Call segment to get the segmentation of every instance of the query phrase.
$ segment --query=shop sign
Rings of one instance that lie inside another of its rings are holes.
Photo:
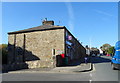
[[[72,40],[72,36],[68,36],[68,40]]]
[[[71,42],[67,41],[66,40],[66,44],[67,44],[71,46],[73,44]]]
[[[57,50],[58,55],[59,54],[62,54],[64,52],[60,50]]]
[[[72,36],[66,36],[67,41],[68,40],[72,40]]]

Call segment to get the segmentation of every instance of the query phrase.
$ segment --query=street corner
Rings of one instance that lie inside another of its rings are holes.
[[[95,70],[94,65],[91,63],[86,63],[88,64],[83,64],[77,67],[73,72],[81,73],[85,72],[83,73],[93,72],[91,71]]]
[[[84,64],[83,62],[83,64],[75,66],[61,67],[57,67],[50,69],[42,69],[44,68],[40,69],[42,68],[36,69],[29,69],[23,70],[13,71],[7,72],[10,73],[62,73],[60,74],[65,73],[88,73],[94,71],[95,71],[94,64],[90,63]]]

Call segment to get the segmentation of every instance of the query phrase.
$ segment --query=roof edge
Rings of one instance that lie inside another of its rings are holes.
[[[51,30],[62,29],[66,29],[66,27],[64,26],[60,27],[58,27],[54,28],[44,29],[35,30],[23,31],[18,32],[20,31],[10,32],[6,33],[9,35],[10,34],[14,34],[25,33],[38,31],[42,31]]]

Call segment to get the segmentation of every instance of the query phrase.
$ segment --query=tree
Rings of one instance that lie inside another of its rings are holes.
[[[107,50],[108,54],[110,54],[114,55],[115,50],[113,45],[112,47],[111,47]]]
[[[102,51],[105,51],[105,53],[112,54],[113,56],[114,52],[114,47],[109,44],[104,44],[100,47]]]
[[[107,50],[112,46],[109,44],[104,44],[100,47],[102,51],[106,51],[107,53]]]
[[[0,47],[0,52],[2,52],[2,64],[7,64],[7,56],[8,52],[7,48],[7,44],[1,44]]]
[[[95,55],[99,54],[99,49],[96,48],[98,47],[94,48],[96,47],[92,47],[91,50],[91,54],[97,54]]]

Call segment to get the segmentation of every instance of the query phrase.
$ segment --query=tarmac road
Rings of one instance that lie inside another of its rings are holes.
[[[40,69],[36,69],[30,70],[31,69],[25,70],[24,70],[8,73],[4,73],[3,76],[3,81],[89,81],[91,79],[90,74],[90,72],[84,72],[83,74],[83,72],[79,72],[80,70],[82,71],[83,68],[83,70],[88,69],[90,68],[90,64],[84,65],[86,64],[81,64],[83,65],[68,67],[58,67],[54,69],[51,69],[47,71],[37,71]],[[74,71],[76,72],[71,72]]]
[[[93,57],[92,60],[93,63],[95,68],[95,71],[91,73],[92,79],[90,80],[97,81],[118,81],[118,72],[120,72],[120,71],[116,70],[112,70],[111,63],[111,57],[109,56],[103,56],[101,57]]]
[[[54,73],[30,73],[22,74],[24,73],[20,74],[16,74],[10,73],[12,74],[4,74],[3,77],[3,81],[87,81],[91,79],[90,75],[88,74],[90,73],[86,73],[82,74],[83,73],[77,74],[68,74],[70,73],[66,74]]]
[[[37,73],[39,72],[33,73],[5,73],[1,76],[4,76],[2,77],[3,79],[1,80],[6,81],[91,81],[89,82],[94,81],[118,81],[118,72],[120,71],[116,70],[112,70],[112,68],[110,62],[111,57],[101,56],[103,57],[93,57],[91,60],[93,64],[93,70],[91,71],[82,72],[68,73],[70,72],[64,73],[65,72],[61,73],[43,73],[41,72]],[[77,69],[79,69],[78,67]]]

